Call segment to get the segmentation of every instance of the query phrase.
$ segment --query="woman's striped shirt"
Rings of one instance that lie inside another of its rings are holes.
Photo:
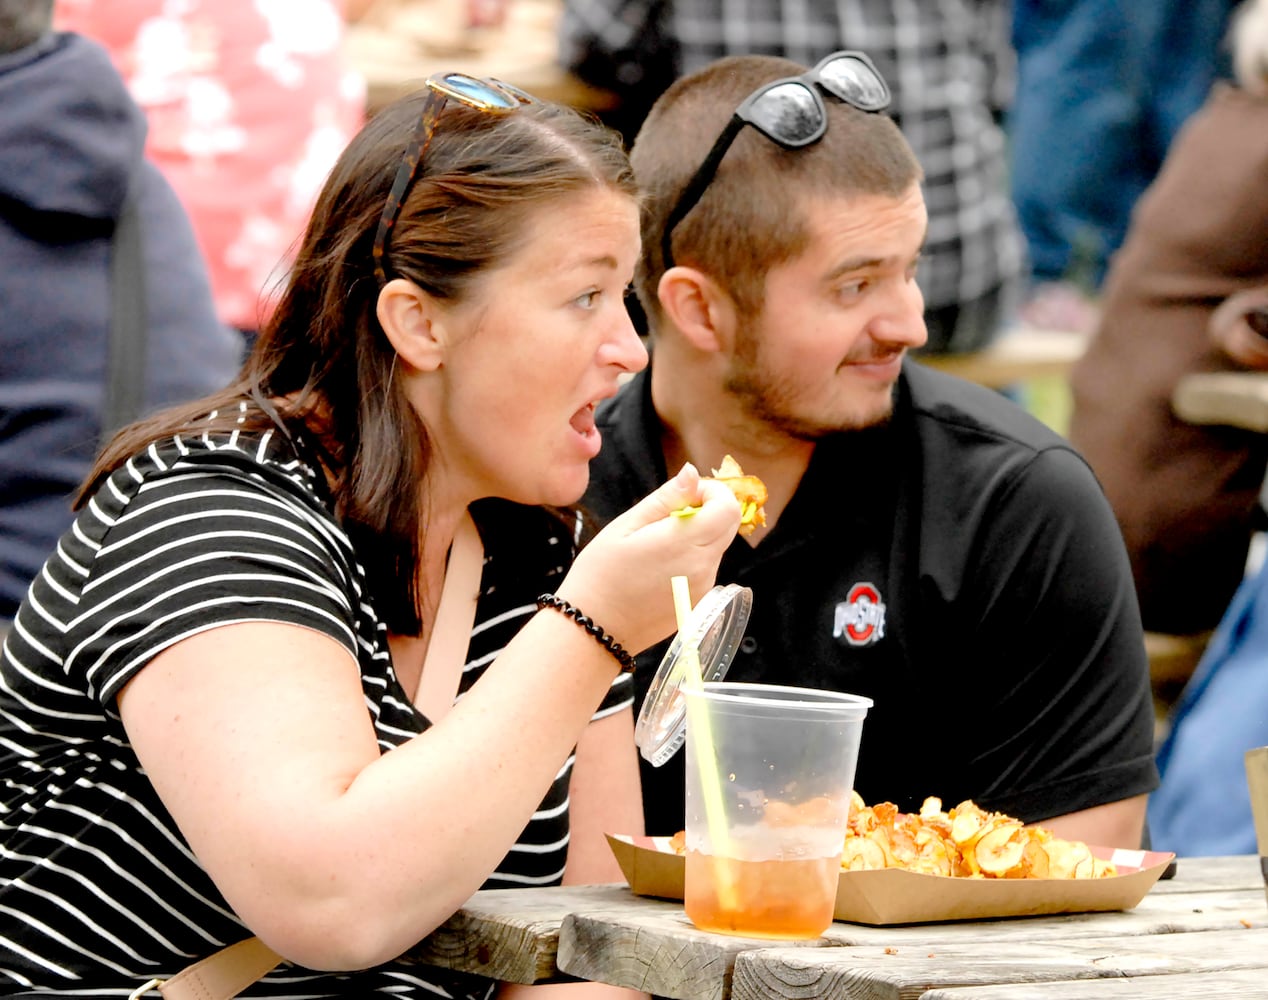
[[[121,726],[115,700],[120,688],[158,652],[187,636],[227,623],[268,620],[303,625],[333,637],[357,656],[367,709],[384,753],[428,727],[399,685],[392,668],[385,627],[376,615],[357,555],[326,504],[316,473],[281,434],[183,435],[152,446],[117,470],[83,509],[28,592],[0,658],[0,994],[126,997],[140,982],[166,976],[249,934],[198,863],[148,781]],[[535,596],[552,589],[572,559],[571,529],[545,511],[489,499],[472,508],[486,551],[479,602],[460,693],[466,691],[535,609]],[[488,982],[418,965],[394,964],[346,977],[283,965],[242,995],[251,997],[404,996],[485,996]],[[560,880],[567,848],[570,757],[540,808],[485,887],[555,884]],[[631,704],[628,678],[621,675],[595,718]]]

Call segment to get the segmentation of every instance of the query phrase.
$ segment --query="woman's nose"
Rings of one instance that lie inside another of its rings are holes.
[[[625,305],[622,303],[611,335],[605,343],[606,356],[603,360],[605,364],[615,364],[623,370],[632,373],[642,370],[648,364],[648,353],[643,340],[636,331]]]

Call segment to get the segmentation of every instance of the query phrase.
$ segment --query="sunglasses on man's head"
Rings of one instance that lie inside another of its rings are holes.
[[[698,169],[683,190],[667,219],[662,237],[662,254],[665,271],[673,266],[672,235],[675,228],[698,202],[713,179],[723,158],[744,126],[749,125],[784,149],[798,149],[819,141],[827,129],[827,111],[817,88],[862,111],[879,113],[889,106],[891,96],[888,86],[869,58],[861,51],[839,51],[824,58],[815,67],[799,76],[778,79],[762,86],[747,97],[739,106]]]
[[[487,113],[506,114],[526,104],[537,103],[537,99],[519,88],[496,79],[481,79],[457,72],[435,74],[424,81],[428,92],[415,132],[403,155],[379,222],[372,248],[374,271],[381,288],[388,280],[384,261],[391,232],[399,216],[409,189],[417,173],[445,106],[451,100]]]

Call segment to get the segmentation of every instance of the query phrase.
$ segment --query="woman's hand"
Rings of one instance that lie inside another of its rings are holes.
[[[739,529],[741,508],[733,493],[718,481],[703,479],[690,463],[673,478],[606,526],[583,550],[560,587],[559,595],[573,602],[631,651],[640,651],[669,635],[676,629],[670,579],[677,574],[689,578],[693,600],[698,600],[713,583],[721,557]],[[690,517],[673,517],[673,512],[687,506],[700,508]]]

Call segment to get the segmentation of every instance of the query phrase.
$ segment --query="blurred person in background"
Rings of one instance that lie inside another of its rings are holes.
[[[190,215],[210,272],[217,309],[222,321],[251,334],[260,327],[326,174],[363,120],[365,104],[364,82],[345,65],[342,48],[347,18],[361,16],[369,0],[56,0],[55,23],[104,43],[150,125],[146,151],[173,185]]]
[[[1087,333],[1096,323],[1096,301],[1112,255],[1123,243],[1135,203],[1155,177],[1182,124],[1199,108],[1227,62],[1222,43],[1236,0],[1012,0],[1012,42],[1017,62],[1016,90],[1007,118],[1011,163],[1011,184],[1029,260],[1028,289],[1020,314],[1026,325]]]
[[[1023,251],[1009,190],[1005,137],[999,123],[1012,90],[1012,55],[1008,40],[1008,0],[809,0],[803,3],[763,0],[734,7],[723,0],[565,0],[561,29],[561,60],[584,78],[611,87],[625,74],[633,79],[621,92],[641,113],[622,127],[632,138],[643,112],[676,75],[663,72],[669,59],[677,59],[676,72],[690,73],[723,56],[737,54],[778,55],[809,66],[836,49],[860,49],[870,56],[894,93],[890,111],[921,163],[930,224],[918,278],[925,300],[928,339],[922,353],[967,352],[984,346],[1012,321],[1019,301]],[[594,78],[595,66],[607,68],[603,78]]]
[[[135,300],[140,323],[127,332],[136,345],[137,398],[125,401],[134,413],[189,399],[228,383],[242,354],[242,337],[217,320],[204,264],[184,209],[164,177],[143,154],[147,122],[102,48],[86,38],[51,31],[52,0],[0,0],[0,599],[0,621],[9,619],[59,536],[72,522],[71,500],[105,434],[118,428],[107,426],[113,313],[122,301]],[[123,251],[114,236],[126,219],[139,244],[131,276],[121,278],[115,268]]]
[[[1268,565],[1243,579],[1251,531],[1264,525],[1261,489],[1268,464],[1268,435],[1231,428],[1195,427],[1177,421],[1166,406],[1170,388],[1186,371],[1268,370],[1268,44],[1268,0],[1247,0],[1234,24],[1234,86],[1220,85],[1181,133],[1157,181],[1146,194],[1110,275],[1107,320],[1079,382],[1087,412],[1077,425],[1105,470],[1136,562],[1139,584],[1153,627],[1179,632],[1219,624],[1192,676],[1174,706],[1158,757],[1161,785],[1149,798],[1148,817],[1155,847],[1185,855],[1254,854],[1257,847],[1244,764],[1245,750],[1268,744]]]
[[[1213,340],[1212,331],[1235,331],[1258,302],[1254,290],[1268,284],[1268,35],[1264,26],[1268,0],[1251,0],[1236,21],[1234,39],[1236,84],[1219,83],[1199,112],[1182,129],[1156,180],[1140,199],[1123,247],[1113,260],[1104,288],[1102,315],[1090,345],[1072,373],[1073,407],[1069,436],[1097,473],[1115,512],[1128,548],[1145,629],[1176,634],[1202,633],[1215,627],[1244,575],[1251,536],[1263,523],[1259,497],[1268,463],[1268,437],[1242,428],[1188,425],[1173,413],[1171,400],[1178,381],[1188,373],[1239,370],[1249,356],[1223,333]]]

